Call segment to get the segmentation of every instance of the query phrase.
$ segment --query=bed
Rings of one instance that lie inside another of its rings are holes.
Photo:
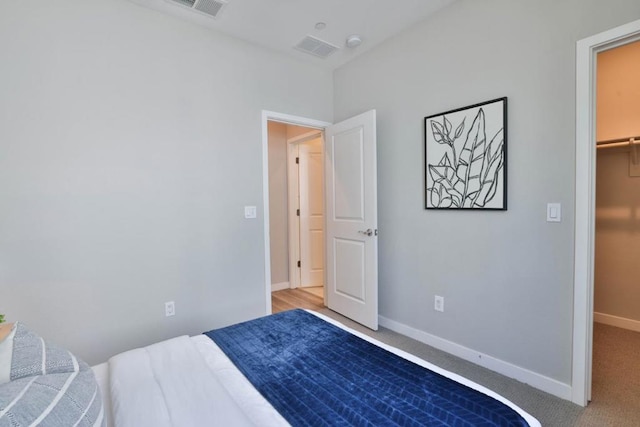
[[[540,422],[505,398],[480,385],[351,329],[319,313],[301,310],[292,310],[190,337],[183,336],[117,355],[104,364],[92,367],[102,391],[107,425],[121,427],[136,426],[194,426],[209,425],[232,426],[346,425],[525,426],[540,427]]]

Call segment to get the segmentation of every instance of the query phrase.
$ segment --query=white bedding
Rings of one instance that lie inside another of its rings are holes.
[[[111,401],[114,426],[131,427],[149,426],[158,427],[211,425],[212,421],[221,426],[252,426],[251,422],[231,397],[202,358],[192,339],[183,336],[117,355],[109,360]]]
[[[114,427],[111,418],[111,401],[109,389],[109,367],[107,362],[104,363],[100,364],[92,367],[99,387],[101,388],[103,402],[104,416],[106,427]]]
[[[215,420],[215,425],[277,427],[290,425],[251,384],[211,339],[204,335],[190,337],[184,336],[120,354],[110,359],[108,363],[94,367],[106,401],[105,408],[112,407],[108,425],[120,426],[191,426],[212,425],[210,421]],[[385,344],[349,328],[319,313],[310,312],[326,321],[408,360],[461,383],[501,401],[521,414],[532,427],[541,426],[537,420],[507,399],[488,389],[451,372],[444,370],[408,353]],[[105,386],[105,370],[109,377],[109,386]]]

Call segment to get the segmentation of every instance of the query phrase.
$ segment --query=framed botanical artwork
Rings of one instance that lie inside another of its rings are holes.
[[[502,210],[507,210],[507,98],[505,97],[425,117],[424,121],[425,143],[425,209]]]

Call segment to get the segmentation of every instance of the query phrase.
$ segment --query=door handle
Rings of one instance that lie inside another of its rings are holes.
[[[369,228],[370,229],[364,230],[359,230],[358,233],[368,236],[372,236],[374,234],[373,230]]]

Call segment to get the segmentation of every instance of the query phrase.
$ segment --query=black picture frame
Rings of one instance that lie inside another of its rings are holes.
[[[507,97],[504,97],[425,117],[424,121],[425,209],[500,210],[507,210]]]

